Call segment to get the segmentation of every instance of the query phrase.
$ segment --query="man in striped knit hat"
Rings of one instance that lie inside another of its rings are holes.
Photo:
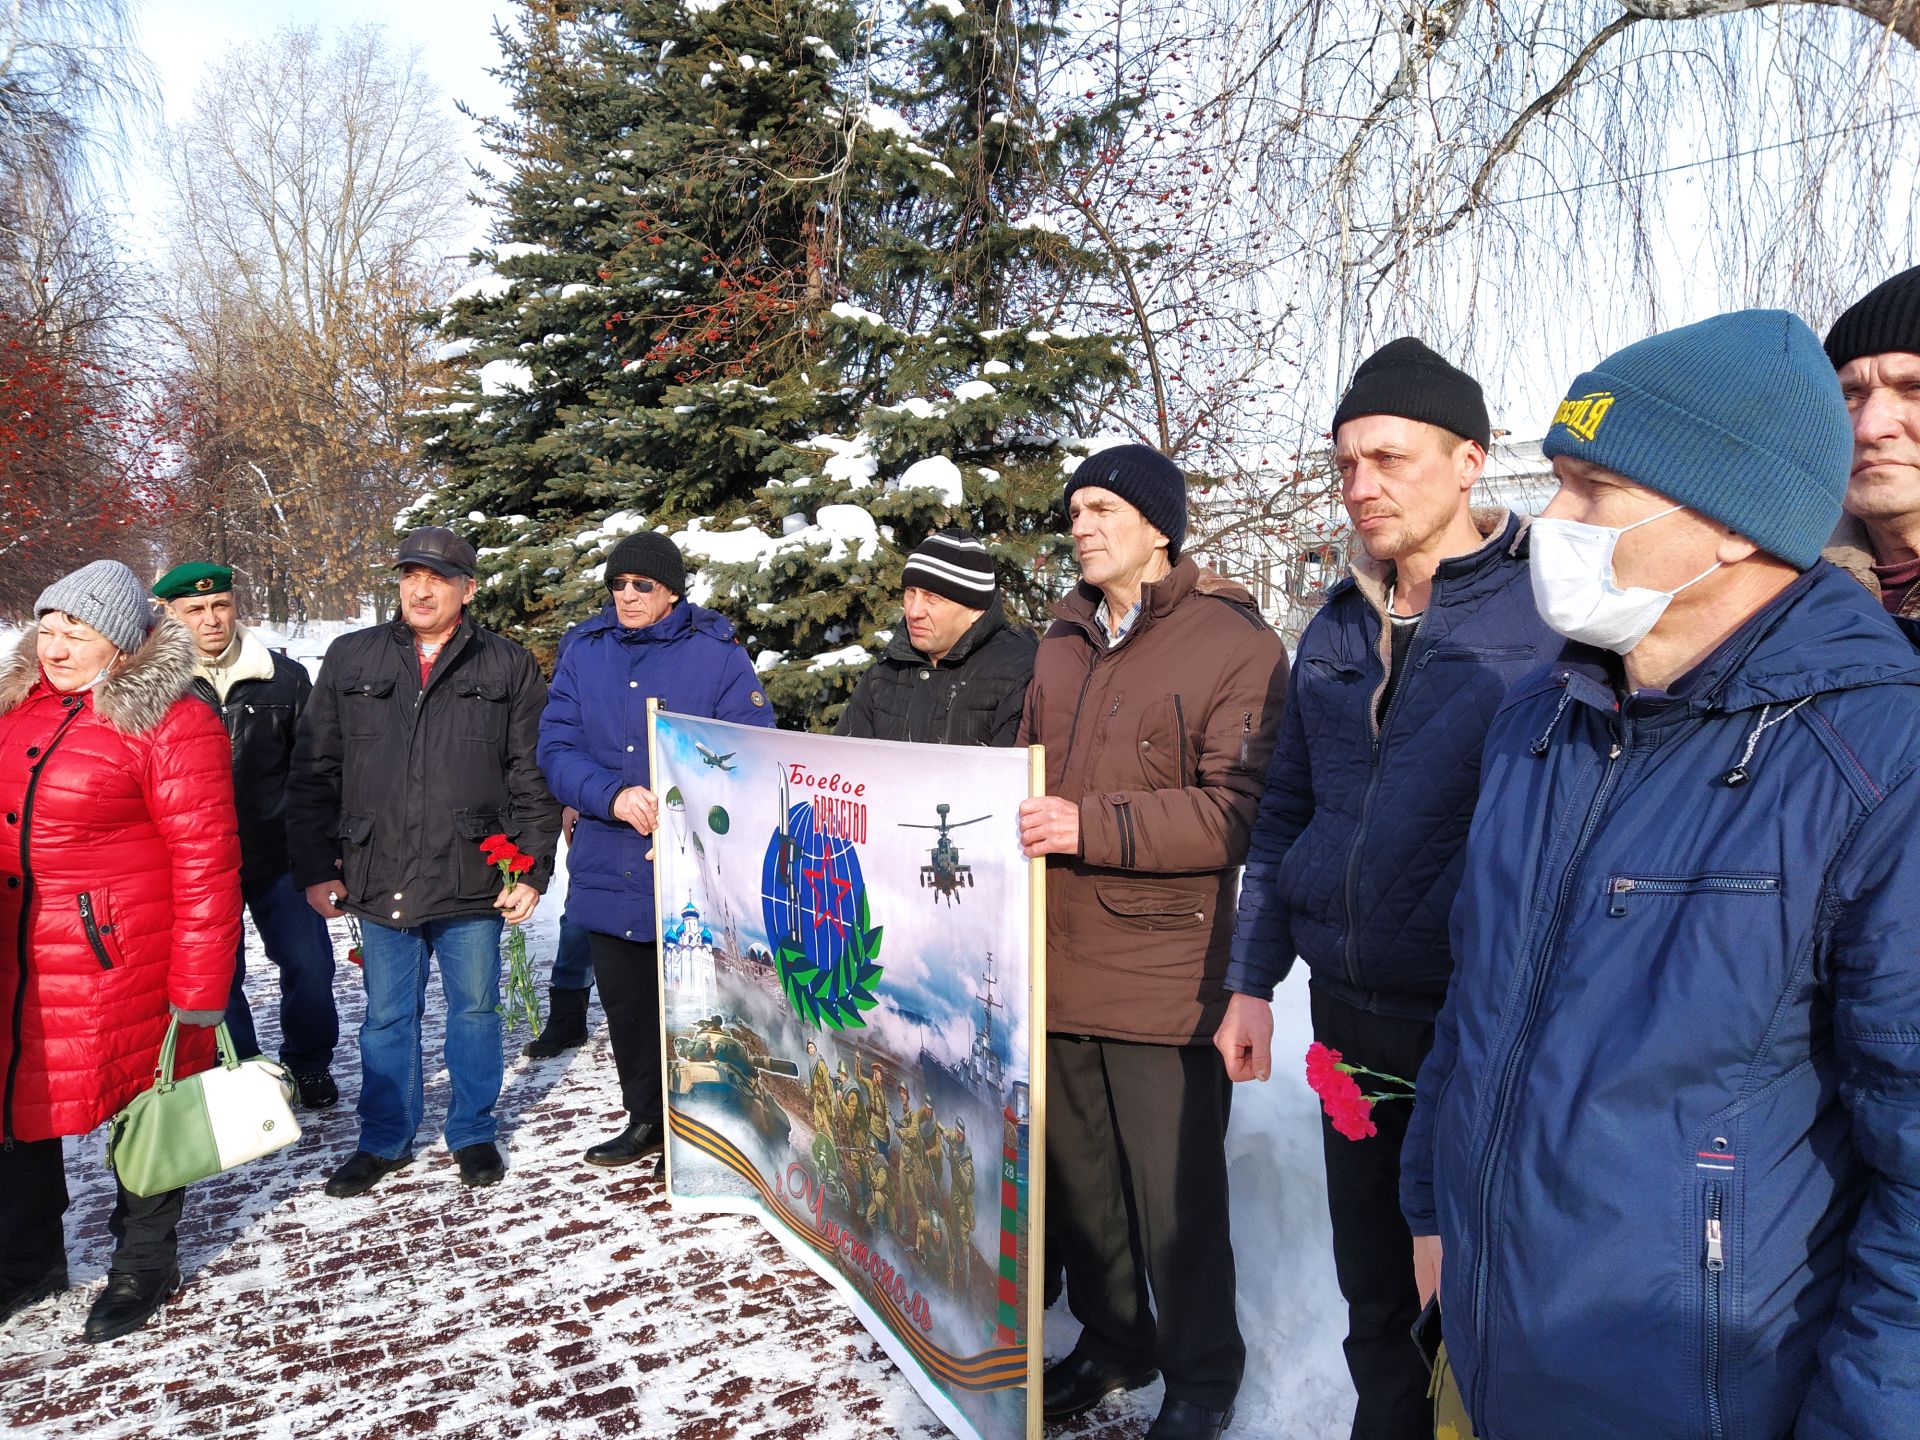
[[[940,744],[1011,746],[1015,742],[1037,643],[1033,633],[1007,617],[1000,598],[993,561],[982,541],[963,530],[948,528],[931,535],[909,556],[903,574],[903,623],[880,658],[866,671],[840,720],[839,735]]]

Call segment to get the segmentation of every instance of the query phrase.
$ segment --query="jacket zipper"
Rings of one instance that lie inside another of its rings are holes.
[[[1426,662],[1423,654],[1418,665],[1412,663],[1427,617],[1439,599],[1438,581],[1432,585],[1427,609],[1423,611],[1410,640],[1405,671],[1384,716],[1376,721],[1374,713],[1378,692],[1369,691],[1366,714],[1371,736],[1370,771],[1355,832],[1347,860],[1344,888],[1347,982],[1357,990],[1365,990],[1360,974],[1356,920],[1358,881],[1370,817],[1382,774],[1381,759],[1391,720],[1403,701],[1412,673]],[[1384,613],[1381,620],[1383,639],[1389,639],[1391,621]],[[1247,739],[1243,735],[1242,762],[1246,759]],[[1391,665],[1390,642],[1387,665]],[[1250,734],[1250,715],[1246,727]]]
[[[1502,1148],[1511,1095],[1532,1028],[1536,1020],[1551,971],[1551,960],[1560,940],[1568,904],[1581,864],[1621,768],[1620,762],[1631,740],[1631,722],[1622,714],[1620,739],[1612,744],[1603,773],[1560,883],[1546,933],[1536,953],[1539,958],[1518,1027],[1501,1070],[1490,1113],[1491,1131],[1479,1179],[1478,1234],[1482,1237],[1473,1280],[1472,1321],[1482,1356],[1485,1352],[1488,1336],[1488,1295],[1490,1272],[1492,1194]],[[1485,1415],[1489,1377],[1483,1365],[1475,1376],[1473,1413]]]
[[[24,1010],[28,980],[28,950],[33,880],[30,859],[31,819],[41,772],[65,733],[82,712],[82,705],[69,706],[67,714],[45,746],[38,760],[32,767],[22,806],[20,846],[22,881],[16,943],[18,976],[11,1020],[11,1048],[3,1095],[0,1099],[0,1144],[10,1150],[14,1145],[13,1106],[22,1054]]]
[[[1704,1267],[1705,1276],[1704,1337],[1704,1374],[1709,1435],[1712,1440],[1719,1440],[1724,1431],[1720,1392],[1720,1359],[1723,1275],[1726,1268],[1723,1217],[1723,1198],[1718,1184],[1707,1188],[1706,1207]]]
[[[1182,697],[1177,693],[1173,696],[1176,719],[1179,750],[1178,757],[1178,784],[1183,787],[1186,785],[1186,764],[1188,737]],[[1243,764],[1245,743],[1243,740]]]
[[[1627,914],[1627,897],[1633,894],[1678,895],[1701,893],[1774,894],[1781,890],[1781,882],[1777,877],[1742,875],[1707,875],[1685,878],[1615,876],[1608,883],[1609,899],[1608,914],[1615,918]]]
[[[114,966],[103,941],[103,931],[110,931],[112,926],[100,927],[97,922],[90,892],[81,892],[76,899],[87,939],[98,963],[103,970],[110,970]]]

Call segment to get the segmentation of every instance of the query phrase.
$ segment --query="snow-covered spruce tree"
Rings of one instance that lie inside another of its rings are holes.
[[[401,526],[432,521],[457,526],[482,548],[481,619],[549,654],[560,633],[600,602],[599,563],[617,537],[638,528],[722,524],[752,501],[787,434],[807,435],[847,422],[838,385],[818,386],[814,365],[828,338],[810,319],[828,306],[826,256],[836,249],[837,197],[868,144],[850,145],[835,77],[855,45],[855,12],[839,0],[521,0],[513,27],[498,31],[514,112],[484,124],[500,172],[488,179],[497,211],[493,245],[474,258],[491,269],[451,299],[440,324],[462,380],[422,422],[447,482],[399,517]]]
[[[780,474],[761,491],[760,528],[679,536],[690,555],[706,555],[714,602],[744,617],[768,693],[785,717],[825,729],[835,721],[869,657],[883,648],[898,617],[899,575],[906,554],[931,530],[952,520],[980,531],[993,549],[1012,610],[1037,620],[1061,586],[1060,484],[1101,398],[1132,379],[1117,338],[1076,328],[1077,300],[1106,269],[1105,256],[1068,238],[1079,230],[1048,203],[1063,174],[1085,161],[1113,133],[1115,114],[1054,112],[1036,100],[1057,11],[1007,0],[909,0],[870,71],[874,101],[849,104],[849,130],[870,130],[882,144],[876,187],[846,194],[843,206],[843,293],[822,322],[843,388],[861,402],[853,426],[785,445]]]

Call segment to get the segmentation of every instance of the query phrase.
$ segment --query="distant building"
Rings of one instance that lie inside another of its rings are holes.
[[[690,896],[687,904],[675,919],[669,921],[664,929],[663,974],[674,1008],[694,1012],[704,1016],[715,1012],[718,1003],[714,934],[704,922],[700,912]]]

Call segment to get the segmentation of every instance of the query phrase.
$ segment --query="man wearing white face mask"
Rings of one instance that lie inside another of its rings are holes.
[[[1479,1440],[1641,1440],[1702,1436],[1810,1440],[1920,1433],[1920,1019],[1920,660],[1869,595],[1818,556],[1845,493],[1852,448],[1845,403],[1815,336],[1785,311],[1745,311],[1639,341],[1576,379],[1545,441],[1561,487],[1532,533],[1533,586],[1545,619],[1576,643],[1511,695],[1488,736],[1465,876],[1451,919],[1456,968],[1403,1153],[1402,1208],[1438,1280],[1448,1349]]]

